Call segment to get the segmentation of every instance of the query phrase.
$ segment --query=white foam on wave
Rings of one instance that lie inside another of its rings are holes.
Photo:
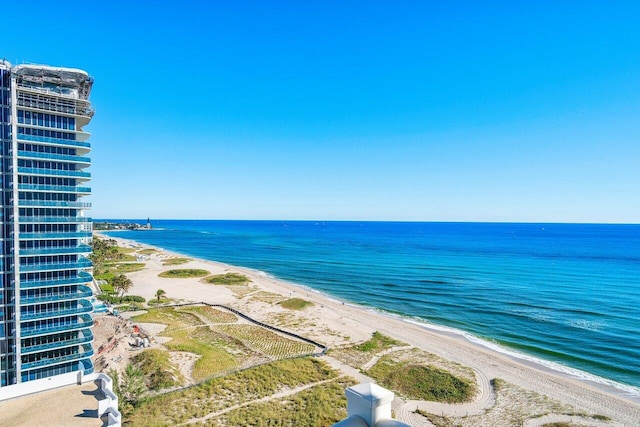
[[[553,321],[551,313],[547,310],[535,309],[513,309],[507,311],[510,313],[519,316],[525,317],[535,321],[544,322],[549,322]]]
[[[592,321],[584,319],[575,319],[569,321],[568,324],[573,327],[587,330],[598,331],[607,325],[603,322],[599,321]]]

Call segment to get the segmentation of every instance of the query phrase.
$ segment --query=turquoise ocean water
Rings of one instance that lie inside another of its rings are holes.
[[[508,352],[512,351],[549,362],[557,369],[573,368],[597,376],[599,381],[614,380],[617,387],[634,394],[640,394],[640,311],[640,225],[471,223],[438,223],[160,220],[152,222],[154,230],[114,232],[110,235],[134,240],[191,256],[253,268],[282,279],[297,283],[344,301],[382,310],[417,321],[455,328]]]

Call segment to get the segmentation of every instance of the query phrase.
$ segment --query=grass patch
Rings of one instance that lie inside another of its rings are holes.
[[[238,286],[229,286],[228,289],[233,293],[236,298],[241,299],[252,293],[256,291],[257,287],[253,286],[250,286],[240,285]]]
[[[120,254],[116,260],[110,262],[106,262],[105,265],[107,266],[115,264],[122,262],[128,262],[137,261],[137,259],[134,255],[126,254]]]
[[[215,330],[240,340],[244,345],[253,350],[268,356],[273,359],[278,359],[309,354],[314,352],[316,348],[314,345],[304,342],[290,339],[259,326],[242,324],[216,326]]]
[[[134,303],[129,304],[120,305],[116,308],[121,312],[136,311],[142,310],[143,306],[140,304]]]
[[[223,425],[253,425],[258,426],[263,424],[265,420],[269,420],[269,425],[298,426],[331,426],[347,416],[346,408],[347,404],[344,389],[357,383],[351,379],[343,379],[315,386],[294,395],[281,399],[249,405],[224,414],[216,420]]]
[[[184,264],[193,260],[189,258],[181,258],[175,257],[177,258],[169,258],[164,260],[163,263],[164,266],[173,265],[177,265]]]
[[[190,419],[203,417],[212,412],[219,411],[231,405],[249,402],[272,395],[280,391],[315,382],[336,378],[338,374],[322,361],[311,358],[304,359],[283,360],[256,367],[211,380],[187,389],[147,399],[135,408],[128,420],[131,426],[158,426],[182,424]]]
[[[169,298],[163,297],[161,297],[159,301],[157,297],[153,297],[146,302],[150,306],[161,305],[171,303],[173,300]]]
[[[143,249],[138,251],[137,253],[143,255],[151,255],[159,252],[158,250],[151,248],[146,248],[148,249]]]
[[[156,323],[167,325],[165,332],[182,329],[190,327],[204,325],[204,323],[194,314],[182,311],[175,307],[168,307],[164,308],[151,309],[146,313],[138,315],[131,319],[137,322]]]
[[[372,334],[372,338],[364,342],[354,345],[330,349],[329,354],[346,364],[355,368],[359,368],[371,360],[372,356],[380,352],[393,347],[407,345],[404,343],[386,336],[377,331]]]
[[[116,246],[117,253],[118,252],[122,254],[131,254],[135,252],[136,250],[135,248],[131,248]]]
[[[226,311],[219,310],[209,306],[185,306],[180,309],[181,312],[191,313],[195,315],[205,323],[234,323],[238,321],[237,315]]]
[[[251,298],[251,300],[272,304],[280,302],[283,298],[283,296],[279,294],[270,292],[263,291],[259,291],[254,294]]]
[[[144,303],[145,301],[144,297],[133,295],[118,296],[114,295],[102,294],[97,296],[99,300],[107,302],[111,304],[135,303]]]
[[[100,285],[100,287],[101,291],[105,293],[110,294],[114,293],[114,290],[112,285],[108,283]]]
[[[110,272],[106,272],[98,275],[96,275],[93,277],[97,280],[104,280],[110,282],[116,274]]]
[[[471,381],[459,378],[446,371],[433,367],[407,362],[397,362],[385,355],[366,373],[382,385],[410,399],[433,401],[451,403],[459,403],[471,400],[475,393],[475,386]]]
[[[192,376],[195,380],[202,380],[217,374],[225,372],[238,367],[239,363],[233,355],[226,351],[222,343],[226,343],[225,337],[213,333],[207,328],[198,328],[196,329],[175,331],[171,333],[163,333],[163,335],[169,336],[173,339],[165,344],[170,350],[190,352],[201,356],[196,362],[193,369]]]
[[[277,303],[282,307],[286,309],[295,310],[302,310],[307,307],[315,305],[312,302],[304,300],[300,298],[293,298]]]
[[[402,342],[386,336],[377,331],[372,334],[372,338],[366,342],[356,345],[355,348],[356,350],[367,353],[376,353],[387,349],[396,346],[407,345]]]
[[[241,274],[233,273],[227,273],[225,274],[215,275],[205,278],[204,281],[209,284],[224,285],[244,285],[250,282],[249,278]]]
[[[156,349],[149,349],[135,355],[132,359],[132,364],[144,373],[145,380],[145,384],[149,390],[158,390],[180,385],[185,381],[177,368],[171,364],[168,352]]]
[[[108,268],[110,272],[123,273],[129,273],[142,270],[147,266],[143,263],[119,263],[117,264],[111,265],[110,264]]]
[[[228,340],[222,335],[213,333],[196,314],[170,307],[150,309],[147,313],[133,317],[133,321],[166,324],[167,328],[160,335],[173,338],[164,345],[171,350],[189,352],[202,356],[196,361],[192,375],[195,380],[202,380],[215,374],[227,371],[237,367],[239,363],[234,356],[225,350],[225,345]]]
[[[175,269],[169,270],[163,272],[158,275],[159,277],[168,278],[186,278],[203,277],[209,275],[210,273],[209,271],[201,269]]]
[[[133,317],[134,322],[160,323],[168,326],[161,335],[172,338],[165,346],[172,350],[190,352],[202,356],[194,365],[193,379],[199,380],[240,367],[247,361],[260,359],[265,361],[306,355],[317,351],[314,345],[288,338],[256,325],[237,324],[238,318],[233,314],[206,306],[187,306],[185,307],[166,307],[152,308],[146,313]]]

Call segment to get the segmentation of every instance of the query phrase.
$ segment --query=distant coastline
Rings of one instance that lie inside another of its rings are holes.
[[[561,401],[570,401],[583,410],[598,414],[603,413],[615,420],[626,422],[640,415],[640,396],[637,388],[623,385],[533,358],[503,349],[459,330],[440,326],[347,302],[306,286],[283,281],[261,271],[195,258],[190,268],[205,268],[211,271],[238,271],[249,276],[262,290],[288,295],[294,294],[316,302],[316,309],[304,312],[309,324],[319,326],[329,321],[326,327],[303,328],[295,331],[314,338],[334,348],[337,338],[344,334],[356,340],[367,336],[369,329],[373,328],[391,336],[477,370],[486,378],[499,378]],[[210,295],[195,281],[192,288],[185,282],[170,288],[170,283],[159,283],[155,272],[141,271],[132,275],[135,294],[141,294],[146,298],[152,297],[156,287],[161,285],[171,296],[185,299],[233,303],[229,296]],[[188,251],[167,251],[161,246],[141,242],[130,236],[122,239],[123,233],[119,232],[113,237],[121,244],[150,246],[169,256],[194,256]],[[262,313],[251,305],[243,305],[244,309],[254,313],[259,318],[269,317],[267,313]],[[331,330],[342,331],[336,335],[316,331]],[[147,233],[141,234],[135,236],[147,236]],[[606,408],[616,408],[614,412]],[[447,409],[438,407],[438,411]]]
[[[125,220],[121,221],[114,221],[98,220],[93,222],[93,229],[97,231],[145,231],[153,229],[149,220],[145,223],[141,222],[129,221]]]
[[[494,342],[511,351],[560,366],[566,365],[618,383],[638,386],[640,379],[634,367],[638,361],[632,350],[635,326],[633,320],[638,296],[631,292],[640,272],[634,260],[640,259],[640,226],[547,224],[543,230],[536,224],[382,223],[258,221],[181,221],[155,220],[153,232],[134,236],[119,231],[118,236],[193,256],[261,270],[341,300],[372,307],[432,324],[440,324]],[[585,359],[584,366],[577,362],[586,356],[616,362],[630,373],[625,377],[612,375]],[[606,288],[615,288],[621,308],[604,309],[611,303]],[[593,306],[596,300],[598,311],[583,311],[580,306]],[[538,330],[547,337],[544,342],[532,334]],[[589,355],[592,346],[607,353]],[[625,338],[618,347],[613,345],[623,333]],[[524,331],[528,334],[514,340],[513,335]],[[609,342],[609,347],[602,347],[598,342]],[[508,338],[500,338],[502,329]]]

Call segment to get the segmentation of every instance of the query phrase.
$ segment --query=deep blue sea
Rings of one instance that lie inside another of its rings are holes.
[[[455,328],[504,348],[640,388],[640,225],[472,223],[346,222],[152,220],[153,230],[114,232],[113,236],[134,240],[191,256],[257,269],[279,278],[303,285],[339,299],[429,323]]]

